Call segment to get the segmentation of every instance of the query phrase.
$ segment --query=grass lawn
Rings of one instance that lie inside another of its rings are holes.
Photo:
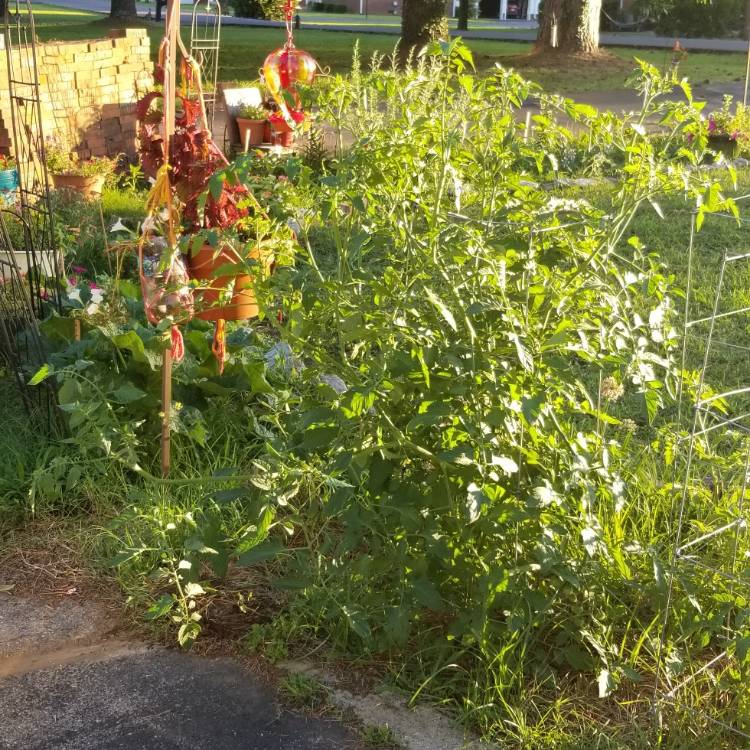
[[[586,91],[622,89],[634,65],[634,58],[639,57],[661,68],[669,64],[671,53],[665,50],[613,48],[611,61],[588,65],[584,70],[578,65],[560,69],[558,64],[526,66],[523,57],[530,51],[530,44],[525,42],[485,40],[471,40],[470,45],[480,70],[488,70],[498,62],[512,65],[550,90],[567,94]],[[256,78],[265,55],[283,42],[283,32],[276,28],[225,27],[222,33],[222,43],[220,80],[251,80]],[[398,40],[394,35],[347,32],[336,32],[302,29],[295,35],[298,45],[312,53],[323,67],[333,72],[346,72],[349,68],[354,44],[358,39],[363,59],[367,59],[376,51],[389,53]],[[35,6],[38,36],[42,40],[56,39],[69,40],[95,38],[104,35],[113,24],[99,13],[58,9],[48,5]],[[693,52],[682,64],[682,72],[695,83],[717,83],[742,80],[745,72],[745,55],[738,53]],[[154,55],[162,34],[162,26],[141,22],[148,29]]]

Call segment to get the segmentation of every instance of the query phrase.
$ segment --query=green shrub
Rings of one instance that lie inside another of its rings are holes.
[[[330,13],[347,13],[349,10],[345,4],[321,2],[314,2],[309,7],[309,9],[315,12]]]
[[[83,462],[119,462],[133,479],[131,507],[114,530],[121,548],[120,569],[149,602],[148,617],[175,620],[182,643],[198,636],[206,591],[221,587],[228,569],[253,566],[253,579],[279,591],[288,640],[275,638],[274,624],[255,625],[246,643],[279,655],[304,636],[323,637],[335,649],[383,656],[404,686],[457,708],[487,735],[506,738],[546,713],[549,704],[527,705],[527,688],[557,697],[572,680],[604,698],[619,690],[637,697],[647,650],[653,649],[664,603],[672,494],[666,464],[679,449],[673,429],[655,430],[661,407],[671,406],[678,374],[672,281],[631,228],[640,210],[663,215],[662,196],[696,209],[699,222],[711,211],[736,211],[710,173],[695,169],[705,153],[706,127],[686,85],[682,103],[664,96],[677,84],[643,63],[639,85],[644,112],[622,118],[547,96],[535,123],[543,135],[527,141],[517,111],[537,88],[503,68],[484,78],[472,77],[470,51],[455,42],[431,46],[411,71],[381,69],[333,78],[317,97],[316,113],[340,135],[338,155],[309,167],[295,157],[282,164],[244,156],[214,180],[241,180],[267,199],[275,219],[293,218],[299,242],[296,258],[256,285],[263,320],[228,328],[226,368],[220,374],[211,355],[209,326],[197,320],[184,327],[186,357],[174,371],[174,477],[163,484],[149,475],[157,464],[161,352],[168,343],[167,329],[144,325],[135,283],[121,283],[121,305],[130,308],[131,320],[85,321],[83,341],[73,341],[70,320],[55,318],[43,325],[50,338],[64,341],[41,376],[55,377]],[[726,588],[705,586],[680,599],[668,648],[714,652],[732,615]],[[576,147],[575,171],[589,169],[602,153],[619,168],[617,183],[599,204],[553,194],[544,179],[568,173],[555,154]],[[69,460],[44,467],[46,491],[60,492],[74,466]],[[589,137],[587,149],[552,114],[561,112]],[[724,474],[743,470],[739,448],[720,465]],[[650,138],[645,122],[661,122],[661,138]],[[273,185],[285,185],[281,206],[272,200]],[[705,489],[696,488],[696,501],[709,508]],[[735,690],[739,672],[725,677]]]
[[[717,37],[736,36],[742,32],[745,6],[742,0],[714,0],[708,3],[701,0],[640,0],[633,6],[633,12],[637,16],[647,13],[654,22],[655,31],[660,34],[693,37]]]
[[[232,0],[232,5],[236,16],[269,20],[285,20],[285,0]]]

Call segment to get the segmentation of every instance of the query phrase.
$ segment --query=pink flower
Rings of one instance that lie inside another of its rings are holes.
[[[69,276],[68,282],[70,286],[76,286],[78,282],[77,278],[75,276],[71,276],[70,278]]]
[[[94,282],[90,282],[89,284],[89,288],[92,290],[99,289],[100,287]]]
[[[86,272],[88,270],[84,267],[80,266],[72,266],[72,271],[77,274],[82,274]]]
[[[715,120],[711,117],[710,116],[708,123],[708,131],[711,132],[715,131],[717,129],[717,125]]]

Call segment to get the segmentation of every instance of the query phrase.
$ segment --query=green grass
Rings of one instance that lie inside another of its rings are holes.
[[[391,728],[387,725],[368,725],[363,728],[361,732],[362,743],[367,750],[398,750],[403,747],[397,740]]]
[[[612,48],[612,60],[583,67],[578,63],[568,68],[560,68],[559,64],[526,66],[521,58],[531,50],[531,44],[519,41],[471,40],[470,45],[480,70],[486,71],[498,63],[510,64],[550,90],[567,94],[586,91],[622,89],[635,64],[634,58],[639,57],[661,68],[669,64],[671,53],[667,50]],[[277,28],[225,27],[222,32],[222,49],[220,59],[220,80],[235,80],[244,81],[257,79],[263,60],[269,51],[283,44],[283,31]],[[314,55],[323,68],[335,73],[349,71],[355,41],[359,43],[362,58],[367,61],[374,52],[391,53],[398,39],[395,35],[322,31],[304,28],[296,33],[297,44]],[[35,8],[38,35],[41,40],[72,40],[104,36],[109,28],[118,26],[99,14],[64,10],[44,5]],[[743,79],[746,61],[742,53],[692,52],[682,64],[681,72],[696,83],[738,81]],[[154,58],[163,32],[162,27],[144,21],[137,24],[148,29]]]

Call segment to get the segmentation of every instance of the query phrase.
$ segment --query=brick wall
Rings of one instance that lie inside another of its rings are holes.
[[[45,137],[78,152],[81,158],[104,155],[134,154],[136,126],[135,103],[153,84],[153,66],[150,60],[149,40],[145,29],[113,30],[107,39],[67,42],[46,42],[37,45],[37,62],[40,86],[42,126]],[[5,53],[0,54],[0,152],[7,140],[2,132],[12,130]],[[26,55],[21,53],[20,58],[25,61]]]

